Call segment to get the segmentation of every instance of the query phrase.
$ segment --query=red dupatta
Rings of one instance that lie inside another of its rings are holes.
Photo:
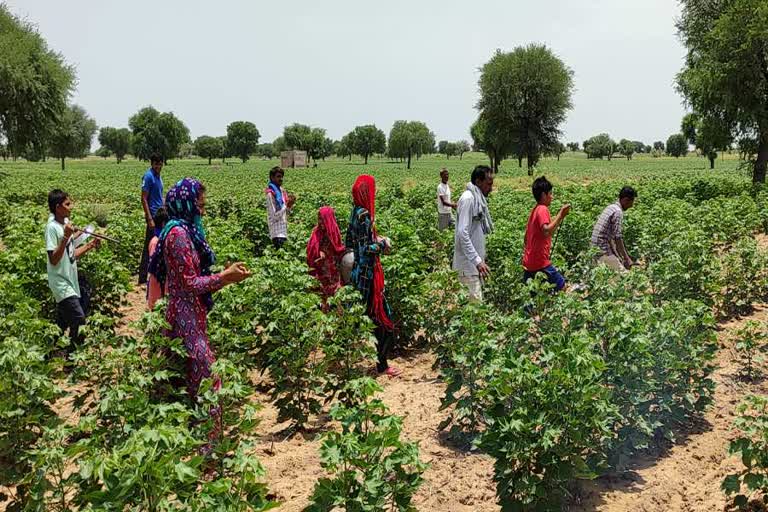
[[[321,207],[318,212],[318,224],[313,230],[307,245],[307,264],[310,270],[310,274],[317,278],[321,283],[324,295],[329,296],[333,294],[340,285],[340,277],[337,265],[338,260],[343,256],[346,250],[345,245],[343,244],[333,208],[329,207]],[[325,253],[325,260],[320,260],[321,252]]]

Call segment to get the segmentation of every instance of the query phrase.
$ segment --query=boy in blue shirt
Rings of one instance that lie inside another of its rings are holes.
[[[145,217],[146,225],[144,246],[141,258],[139,272],[139,285],[147,283],[147,278],[149,259],[150,255],[148,251],[149,243],[155,235],[155,227],[153,219],[155,214],[160,207],[164,206],[163,182],[160,175],[163,165],[163,157],[154,153],[150,158],[151,166],[144,175],[142,183],[142,192],[141,199]]]

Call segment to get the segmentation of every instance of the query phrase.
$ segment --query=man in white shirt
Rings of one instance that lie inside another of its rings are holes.
[[[293,196],[286,194],[285,190],[282,186],[284,175],[284,170],[278,166],[271,168],[269,176],[270,181],[266,190],[266,205],[270,237],[275,248],[280,249],[287,239],[287,215],[294,205],[295,200]]]
[[[443,168],[440,173],[441,181],[437,188],[438,229],[441,231],[453,226],[452,209],[456,209],[456,204],[451,202],[451,191],[448,184],[449,174],[447,169]]]
[[[471,301],[482,301],[482,280],[489,275],[490,270],[485,260],[485,237],[493,231],[493,222],[488,209],[487,198],[493,188],[493,175],[490,167],[479,165],[472,171],[471,182],[467,184],[467,189],[461,195],[457,204],[457,214],[453,263],[452,269],[457,271],[461,283],[468,288],[469,297]]]

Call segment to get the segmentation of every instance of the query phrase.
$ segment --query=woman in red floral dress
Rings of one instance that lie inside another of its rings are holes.
[[[168,305],[166,311],[166,319],[171,327],[168,336],[181,338],[187,351],[187,388],[189,396],[195,402],[201,381],[206,378],[213,377],[215,390],[220,389],[220,380],[211,374],[211,366],[216,359],[207,335],[207,314],[213,306],[212,293],[229,284],[240,282],[249,276],[249,272],[242,263],[235,263],[219,274],[211,274],[210,268],[215,262],[215,254],[206,241],[206,235],[201,222],[201,217],[205,212],[205,186],[193,178],[184,178],[168,191],[166,198],[166,208],[170,219],[160,235],[156,250],[152,255],[149,268],[162,287],[167,286]],[[218,428],[220,411],[214,409]]]

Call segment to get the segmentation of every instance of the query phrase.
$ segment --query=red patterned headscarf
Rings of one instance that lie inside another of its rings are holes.
[[[318,224],[313,230],[307,246],[307,264],[310,269],[310,274],[318,278],[321,283],[324,295],[329,296],[336,292],[340,282],[340,278],[337,263],[346,251],[335,216],[334,209],[328,206],[319,208],[318,215]],[[318,262],[322,251],[325,255],[325,261]]]
[[[375,261],[373,269],[373,275],[371,291],[372,297],[372,310],[369,312],[377,324],[390,331],[394,330],[394,326],[387,314],[384,305],[384,292],[385,284],[383,268],[381,264],[379,256],[375,255]],[[375,179],[369,175],[359,175],[353,186],[352,191],[353,201],[355,206],[365,208],[369,213],[371,222],[374,241],[377,239],[377,233],[375,227],[375,198],[376,192]]]

